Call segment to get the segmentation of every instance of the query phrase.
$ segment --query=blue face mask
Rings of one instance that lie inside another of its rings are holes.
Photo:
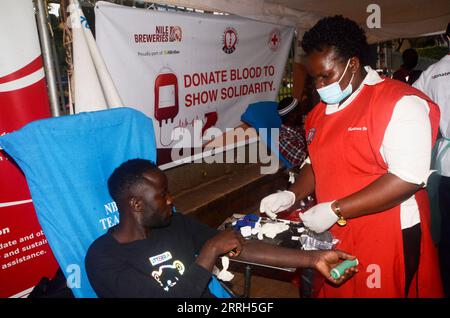
[[[353,74],[349,83],[347,87],[343,91],[339,84],[346,72],[349,65],[350,58],[347,63],[346,67],[343,73],[338,81],[316,90],[320,96],[321,100],[327,104],[336,104],[340,102],[352,93],[352,87],[351,83],[353,79],[354,74]]]

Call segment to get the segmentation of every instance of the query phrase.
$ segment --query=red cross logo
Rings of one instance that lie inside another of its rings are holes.
[[[281,42],[281,36],[280,31],[276,28],[270,32],[268,40],[268,45],[272,51],[276,51],[279,46]]]
[[[271,39],[272,45],[275,46],[276,46],[279,40],[278,39],[277,34],[273,34],[272,38]]]

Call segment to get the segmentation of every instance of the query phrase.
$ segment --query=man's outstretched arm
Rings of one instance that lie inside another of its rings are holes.
[[[355,274],[358,270],[354,267],[346,270],[344,275],[337,280],[333,279],[330,275],[330,270],[337,265],[343,260],[348,259],[352,260],[356,257],[340,251],[304,251],[291,248],[286,248],[257,241],[247,241],[244,245],[240,254],[237,258],[240,260],[272,266],[281,267],[304,268],[313,268],[317,270],[326,278],[333,283],[340,284]]]

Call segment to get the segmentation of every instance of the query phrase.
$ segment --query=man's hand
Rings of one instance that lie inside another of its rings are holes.
[[[196,263],[201,266],[210,271],[212,271],[213,266],[219,256],[228,252],[228,256],[236,256],[240,254],[245,241],[241,234],[235,231],[231,230],[224,230],[207,241],[203,246],[196,260]]]
[[[229,256],[238,256],[240,253],[245,242],[245,240],[239,232],[232,230],[224,230],[218,234],[207,241],[204,246],[202,250],[206,248],[211,250],[216,257],[229,252]]]
[[[295,202],[295,195],[292,191],[279,191],[281,192],[274,193],[262,199],[260,205],[260,212],[266,213],[270,218],[276,218],[276,213],[286,210],[292,206]]]
[[[324,202],[326,203],[321,203],[314,206],[304,213],[299,214],[299,216],[305,226],[313,231],[317,233],[321,233],[325,231],[330,228],[333,224],[337,222],[339,218],[334,212],[331,207],[332,202]]]
[[[336,280],[330,274],[331,269],[338,265],[343,260],[354,260],[356,257],[341,251],[314,251],[313,259],[312,263],[313,267],[318,271],[328,280],[333,283],[337,285],[341,284],[348,279],[358,272],[358,270],[356,267],[352,267],[345,270],[344,274]]]

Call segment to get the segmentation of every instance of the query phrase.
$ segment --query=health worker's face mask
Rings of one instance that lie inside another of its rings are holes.
[[[350,60],[349,58],[345,69],[339,80],[317,90],[317,91],[320,96],[321,100],[327,104],[336,104],[340,102],[352,93],[352,85],[351,83],[353,79],[354,75],[353,73],[351,79],[346,89],[342,90],[339,84],[345,74],[347,70],[349,65]]]

